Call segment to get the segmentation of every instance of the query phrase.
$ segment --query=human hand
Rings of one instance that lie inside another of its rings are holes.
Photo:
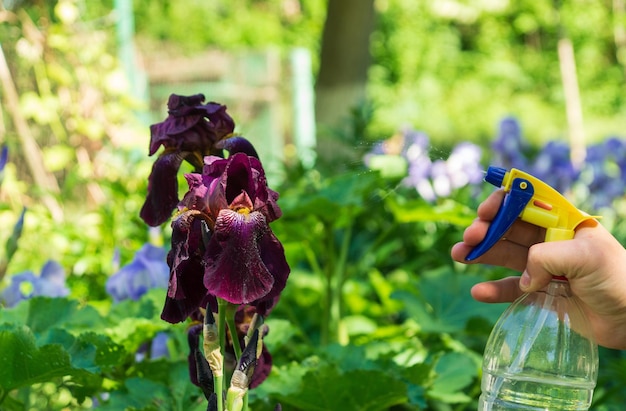
[[[451,251],[452,258],[457,261],[470,264],[480,263],[502,266],[521,272],[521,277],[513,277],[476,284],[471,291],[472,297],[481,302],[511,302],[524,293],[537,291],[548,285],[554,275],[568,278],[573,294],[579,298],[590,321],[597,343],[609,348],[626,349],[626,250],[604,227],[593,219],[584,223],[577,229],[574,239],[544,243],[545,229],[518,220],[498,243],[483,255],[472,262],[465,261],[465,257],[484,237],[503,200],[504,192],[499,190],[488,197],[477,209],[478,218],[464,231],[463,241],[454,245]]]

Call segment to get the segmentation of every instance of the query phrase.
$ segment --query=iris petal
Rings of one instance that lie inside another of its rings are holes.
[[[262,315],[267,315],[272,307],[276,304],[281,293],[285,287],[290,273],[290,268],[286,259],[284,249],[282,245],[278,239],[269,228],[259,240],[259,246],[262,261],[267,269],[272,273],[274,280],[273,287],[265,296],[253,304],[257,306],[257,311]]]
[[[225,209],[220,212],[215,225],[215,231],[206,253],[207,265],[204,278],[204,284],[209,292],[234,304],[247,304],[263,297],[268,294],[274,283],[274,278],[262,260],[257,239],[268,229],[265,217],[261,213],[253,212],[248,215],[238,213],[229,209]]]
[[[184,157],[184,153],[176,152],[164,152],[153,165],[149,178],[147,198],[140,212],[140,216],[149,226],[157,226],[168,220],[178,203],[178,187],[177,174]]]
[[[180,215],[172,224],[172,248],[168,255],[168,264],[170,268],[170,277],[166,301],[161,318],[169,322],[174,323],[183,321],[202,305],[207,297],[206,289],[203,285],[203,276],[204,268],[202,258],[203,248],[201,234],[201,220],[194,217],[194,213],[189,211]]]
[[[259,157],[253,145],[246,139],[240,136],[236,136],[222,140],[216,144],[216,147],[224,149],[228,151],[231,155],[238,153],[243,153],[249,156],[259,158]]]
[[[191,96],[181,96],[172,94],[168,102],[168,116],[165,121],[150,126],[151,136],[149,154],[154,155],[161,145],[167,148],[173,148],[179,151],[197,151],[205,154],[214,154],[221,153],[221,149],[214,146],[217,142],[234,131],[234,121],[226,112],[226,106],[216,103],[200,104],[205,100],[202,94]]]

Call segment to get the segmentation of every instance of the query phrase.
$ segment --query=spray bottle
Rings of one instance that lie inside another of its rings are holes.
[[[567,278],[555,276],[546,288],[538,292],[524,294],[505,311],[495,325],[486,345],[483,361],[482,393],[479,400],[478,411],[523,410],[527,411],[564,410],[586,411],[590,407],[598,371],[598,353],[589,322],[576,296],[572,295]],[[589,216],[577,209],[554,189],[542,181],[517,169],[508,170],[497,167],[489,167],[484,181],[503,188],[506,193],[503,202],[484,239],[465,259],[469,261],[476,259],[487,251],[501,239],[518,218],[546,229],[545,241],[556,241],[572,239],[578,226],[583,222],[597,217]]]

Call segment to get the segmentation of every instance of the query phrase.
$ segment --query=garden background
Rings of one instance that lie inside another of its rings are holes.
[[[489,331],[504,307],[477,303],[468,295],[471,284],[511,274],[499,268],[453,264],[448,252],[474,217],[476,206],[492,189],[479,182],[488,164],[521,167],[562,190],[580,209],[604,216],[603,223],[626,245],[624,188],[626,181],[626,4],[621,0],[466,0],[261,0],[165,1],[5,0],[0,10],[0,149],[0,241],[5,244],[0,262],[0,410],[130,409],[135,410],[204,410],[201,391],[188,381],[186,323],[173,326],[159,319],[169,272],[165,262],[171,231],[168,223],[151,230],[139,217],[153,160],[148,155],[149,125],[165,119],[168,94],[204,94],[208,100],[226,104],[239,132],[257,145],[284,216],[271,227],[284,246],[292,271],[282,298],[267,321],[270,331],[264,341],[273,357],[273,370],[264,383],[250,392],[252,410],[271,410],[278,401],[287,410],[474,410],[480,390],[481,356]],[[626,400],[626,359],[622,352],[602,349],[599,381],[592,410],[621,410]]]

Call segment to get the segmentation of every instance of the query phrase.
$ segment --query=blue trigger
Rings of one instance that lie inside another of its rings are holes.
[[[534,188],[530,181],[522,178],[517,178],[513,180],[510,191],[505,197],[502,204],[490,226],[484,239],[469,253],[465,259],[467,261],[471,261],[481,256],[497,243],[509,229],[524,210],[526,206],[530,201],[534,194]]]

